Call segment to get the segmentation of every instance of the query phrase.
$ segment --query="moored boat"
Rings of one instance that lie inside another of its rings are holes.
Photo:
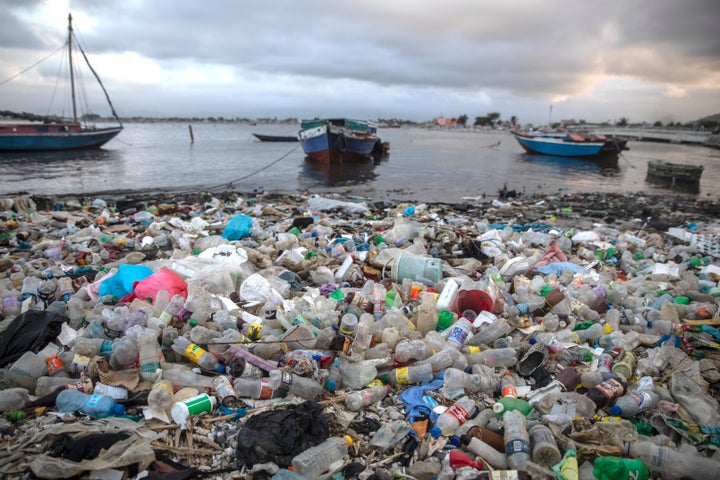
[[[608,137],[601,135],[588,135],[576,133],[550,133],[513,131],[512,135],[527,153],[567,157],[598,157],[610,155],[617,155],[624,150],[628,150],[627,139]]]
[[[297,142],[299,137],[295,136],[285,136],[269,135],[253,133],[252,135],[256,137],[258,140],[268,142]]]
[[[103,91],[108,102],[112,113],[119,125],[114,127],[100,128],[83,124],[78,119],[74,74],[77,67],[73,65],[73,37],[72,16],[68,14],[68,33],[67,46],[69,65],[69,75],[73,114],[72,121],[67,121],[56,118],[44,118],[29,114],[17,114],[13,112],[0,112],[0,116],[26,120],[19,123],[0,123],[0,152],[23,151],[47,151],[98,148],[114,138],[123,128],[122,124],[111,103],[108,94],[99,78],[90,65],[84,51],[80,48],[82,55]]]
[[[298,137],[305,154],[310,157],[328,163],[339,163],[364,158],[376,153],[381,153],[384,145],[377,135],[377,125],[372,122],[342,118],[332,118],[330,119],[315,119],[302,121]]]

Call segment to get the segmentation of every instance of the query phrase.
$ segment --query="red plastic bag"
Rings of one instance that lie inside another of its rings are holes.
[[[164,290],[169,292],[170,297],[177,294],[187,298],[187,283],[183,280],[181,276],[174,271],[166,267],[162,267],[161,269],[141,281],[136,283],[132,295],[133,297],[154,302],[159,291]],[[128,301],[124,297],[122,301]]]

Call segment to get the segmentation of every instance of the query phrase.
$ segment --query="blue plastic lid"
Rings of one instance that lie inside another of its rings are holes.
[[[440,428],[438,427],[432,427],[429,432],[433,438],[437,438],[436,439],[440,437],[442,433]]]
[[[121,404],[116,404],[114,407],[114,414],[117,416],[121,416],[125,414],[126,410],[125,405]]]
[[[538,342],[536,338],[530,338],[529,341],[530,344],[533,345]]]
[[[615,405],[611,407],[610,407],[609,411],[610,415],[615,416],[620,416],[622,412],[622,408],[619,406]]]
[[[225,365],[220,364],[220,366],[219,364],[216,370],[216,373],[224,373],[225,371]]]
[[[325,387],[326,389],[332,392],[333,392],[336,390],[337,386],[336,382],[332,379],[330,379],[326,382]]]
[[[461,445],[461,441],[460,437],[456,436],[452,436],[449,440],[450,444],[451,444],[456,447],[458,447]]]

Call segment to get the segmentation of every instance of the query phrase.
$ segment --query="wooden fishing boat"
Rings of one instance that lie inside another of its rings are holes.
[[[549,133],[512,131],[512,135],[527,153],[567,157],[596,157],[616,155],[627,149],[627,139],[608,137],[602,135],[589,135],[576,133],[556,132]]]
[[[21,151],[48,151],[78,149],[98,148],[108,142],[122,131],[123,126],[110,101],[108,94],[96,73],[90,65],[86,55],[79,43],[75,41],[82,56],[101,87],[110,106],[111,111],[119,126],[106,128],[99,128],[81,123],[78,118],[75,84],[75,72],[78,67],[73,65],[73,43],[74,38],[72,23],[72,16],[68,14],[68,29],[67,48],[69,63],[69,76],[73,115],[71,121],[57,118],[46,118],[30,114],[4,111],[0,112],[0,116],[17,120],[26,120],[25,122],[11,123],[0,123],[0,152]]]
[[[299,137],[295,136],[285,136],[269,135],[253,133],[252,135],[256,137],[258,140],[268,142],[297,142]]]
[[[657,160],[648,162],[647,176],[646,180],[656,183],[661,183],[668,184],[672,186],[679,185],[689,185],[699,183],[704,167],[700,165],[681,164],[664,161]]]
[[[340,163],[347,161],[365,158],[375,153],[381,154],[383,150],[383,142],[377,137],[377,125],[373,122],[343,118],[333,118],[329,119],[322,119],[304,120],[301,124],[301,129],[298,135],[302,147],[306,155],[327,163]]]

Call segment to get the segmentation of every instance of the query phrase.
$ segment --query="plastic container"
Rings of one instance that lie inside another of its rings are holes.
[[[598,480],[648,480],[650,473],[649,469],[641,460],[637,459],[623,458],[607,456],[603,456],[595,459],[593,463],[593,476]]]
[[[633,418],[640,413],[651,409],[655,407],[659,400],[659,396],[651,390],[635,390],[635,391],[618,398],[613,406],[609,408],[609,413],[614,416],[620,416],[626,418]]]
[[[208,352],[185,337],[180,336],[173,343],[172,348],[175,352],[185,357],[205,370],[214,372],[218,370],[219,364],[216,358],[209,352]]]
[[[412,360],[424,360],[432,356],[433,352],[431,348],[422,340],[405,340],[400,342],[395,346],[394,357],[393,357],[396,362],[403,364],[407,363]]]
[[[108,417],[114,415],[123,415],[125,411],[124,406],[116,403],[115,399],[108,396],[96,394],[88,394],[72,389],[61,390],[56,399],[56,407],[63,412],[73,412],[77,411],[96,419]]]
[[[101,382],[96,382],[94,386],[93,393],[108,396],[116,400],[124,400],[128,398],[129,394],[127,389],[123,387],[110,385],[105,384]]]
[[[480,457],[494,468],[500,470],[506,470],[508,466],[507,458],[505,454],[498,451],[490,445],[476,437],[462,436],[460,441],[466,446],[467,450]]]
[[[408,279],[421,282],[428,281],[432,285],[438,282],[442,279],[442,262],[440,259],[413,255],[400,255],[395,259],[391,268],[391,277],[393,281],[400,282],[404,279]]]
[[[447,345],[458,350],[469,341],[468,340],[472,332],[472,322],[464,317],[460,317],[457,321],[448,328],[449,333],[447,339]]]
[[[360,362],[354,363],[346,361],[341,361],[339,364],[339,372],[342,379],[341,383],[348,389],[357,390],[365,387],[377,377],[377,369],[372,363],[366,362]]]
[[[453,392],[458,391],[473,392],[480,392],[490,394],[494,393],[497,387],[497,381],[482,375],[473,373],[469,373],[459,369],[450,367],[445,369],[444,378],[444,389]]]
[[[352,438],[348,436],[341,437],[330,437],[321,443],[310,448],[298,454],[291,460],[291,464],[295,472],[309,479],[315,479],[320,478],[323,473],[331,469],[337,464],[338,467],[342,466],[342,462],[348,453],[348,449],[352,444]]]
[[[504,437],[506,448],[506,453],[508,466],[512,469],[520,470],[524,470],[530,460],[529,436],[526,428],[526,420],[524,415],[518,411],[510,410],[503,413]]]
[[[553,434],[549,428],[541,424],[534,424],[528,431],[532,448],[532,461],[546,467],[550,467],[560,462],[562,456],[559,450]]]
[[[427,364],[415,364],[405,367],[398,368],[388,371],[390,372],[379,373],[377,377],[379,379],[384,383],[394,385],[401,385],[418,384],[433,379],[433,367],[429,362]]]
[[[689,478],[697,480],[720,478],[720,462],[699,455],[682,452],[667,446],[661,446],[646,440],[640,440],[626,444],[626,454],[631,457],[639,459],[651,470],[659,474],[664,478]]]
[[[421,294],[421,302],[418,308],[416,319],[416,330],[424,336],[430,331],[436,329],[438,322],[438,312],[436,308],[435,296],[431,293],[425,293]]]
[[[458,427],[464,423],[477,412],[477,407],[475,401],[464,395],[437,417],[434,426],[439,428],[443,436],[450,436],[454,434]]]
[[[204,413],[211,412],[215,409],[217,401],[214,397],[204,393],[194,396],[182,401],[174,403],[171,408],[171,418],[184,429],[186,428],[189,418]]]
[[[245,398],[259,399],[262,400],[275,398],[279,395],[274,389],[270,387],[268,378],[237,378],[233,380],[233,389],[238,397]]]
[[[268,382],[268,386],[280,394],[294,395],[307,400],[315,400],[324,394],[325,390],[321,384],[313,379],[282,371],[277,369],[270,372]]]
[[[346,398],[345,405],[350,411],[358,411],[365,407],[369,406],[384,399],[391,391],[391,387],[388,385],[380,385],[349,393]]]
[[[508,368],[513,366],[517,363],[518,359],[517,351],[513,348],[499,348],[495,349],[488,349],[473,353],[469,353],[465,355],[469,365],[481,364],[486,365],[492,368],[500,367],[504,367]]]
[[[619,375],[622,375],[625,380],[629,380],[633,376],[636,361],[636,357],[631,351],[625,350],[621,356],[616,360],[612,367],[612,372],[613,372]]]

